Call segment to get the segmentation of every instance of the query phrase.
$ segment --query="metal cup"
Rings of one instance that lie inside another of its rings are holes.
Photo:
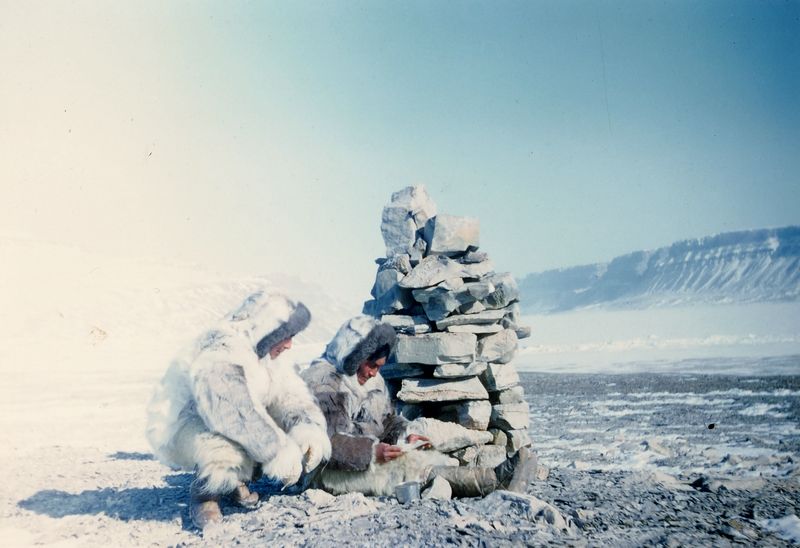
[[[420,500],[420,483],[415,481],[409,481],[397,485],[394,490],[395,496],[401,504],[407,504],[415,500]]]

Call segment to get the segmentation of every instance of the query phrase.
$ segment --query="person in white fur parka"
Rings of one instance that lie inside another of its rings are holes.
[[[272,360],[291,347],[293,337],[306,328],[311,315],[305,306],[282,295],[262,291],[251,295],[216,327],[204,333],[171,364],[157,388],[148,408],[147,438],[160,461],[174,469],[195,470],[197,475],[191,485],[191,518],[201,530],[209,523],[222,521],[219,499],[226,495],[241,506],[255,506],[259,496],[249,491],[247,483],[261,472],[285,485],[295,484],[303,472],[308,473],[330,457],[331,445],[327,435],[325,419],[306,386],[291,364]]]

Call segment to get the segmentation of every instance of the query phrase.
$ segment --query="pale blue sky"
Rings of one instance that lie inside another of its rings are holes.
[[[380,211],[394,189],[424,182],[442,212],[480,217],[483,247],[501,268],[519,276],[542,269],[606,260],[618,254],[716,232],[800,223],[800,2],[724,2],[384,2],[244,3],[234,2],[36,3],[0,2],[0,151],[0,230],[140,256],[168,257],[243,272],[285,271],[365,298],[374,272],[373,258],[384,253],[379,230]]]

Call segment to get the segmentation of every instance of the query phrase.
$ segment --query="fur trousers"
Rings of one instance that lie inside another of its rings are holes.
[[[335,495],[353,492],[357,492],[373,496],[384,496],[393,495],[395,486],[408,481],[417,481],[424,484],[428,479],[432,469],[437,466],[458,466],[458,461],[434,450],[415,450],[404,454],[398,458],[383,464],[373,462],[367,470],[361,471],[348,471],[324,469],[319,472],[315,482],[323,489]]]
[[[192,417],[186,421],[176,433],[168,447],[170,459],[185,470],[196,470],[197,476],[194,484],[200,486],[200,495],[215,496],[229,494],[242,483],[247,483],[252,479],[255,463],[240,445],[225,437],[210,431],[199,417]]]

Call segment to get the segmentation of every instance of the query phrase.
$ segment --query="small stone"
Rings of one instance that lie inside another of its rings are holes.
[[[494,264],[488,259],[479,263],[474,263],[464,264],[461,273],[461,277],[465,279],[470,279],[479,280],[483,278],[494,270]]]
[[[525,402],[524,394],[524,390],[522,386],[518,385],[497,392],[493,392],[490,396],[491,403],[495,404],[522,403]]]
[[[478,263],[483,262],[488,260],[489,258],[487,253],[482,251],[469,251],[458,259],[461,263],[465,264]]]
[[[455,422],[467,428],[478,430],[487,430],[492,411],[492,406],[487,400],[480,400],[478,401],[468,401],[456,404],[445,405],[440,409],[439,418],[446,421]]]
[[[445,364],[441,364],[436,367],[433,372],[433,376],[436,378],[455,378],[481,375],[486,370],[488,366],[487,362],[475,361],[468,364],[455,363]]]
[[[498,333],[482,338],[478,342],[477,351],[480,358],[488,362],[507,363],[511,361],[515,355],[518,344],[518,340],[516,334],[513,330],[506,329]]]
[[[395,269],[403,275],[407,275],[412,269],[409,254],[401,254],[390,258],[385,259],[380,265],[380,269]]]
[[[532,331],[530,326],[521,326],[514,329],[518,339],[522,339],[529,338],[531,335]]]
[[[410,307],[413,303],[411,292],[408,290],[400,287],[398,283],[404,276],[401,272],[393,268],[387,268],[381,267],[377,273],[375,282],[371,291],[371,293],[375,299],[375,304],[373,310],[373,315],[381,315],[390,313]]]
[[[461,380],[433,379],[404,379],[400,390],[397,395],[398,399],[410,403],[488,399],[488,393],[476,376]]]
[[[508,438],[507,434],[503,431],[497,428],[493,428],[488,430],[492,433],[494,437],[491,443],[495,445],[506,446],[508,442]]]
[[[574,534],[574,526],[560,512],[557,508],[531,495],[520,494],[504,490],[497,490],[477,501],[475,505],[484,519],[492,519],[496,516],[511,523],[518,523],[529,522],[546,524],[561,532]]]
[[[520,448],[525,447],[529,447],[532,443],[529,432],[526,424],[526,427],[521,429],[507,431],[506,433],[508,441],[506,447],[509,455],[512,455],[519,451]]]
[[[431,333],[412,337],[399,334],[395,354],[396,361],[402,363],[416,363],[436,365],[450,363],[471,363],[475,358],[476,335],[467,333]]]
[[[434,286],[450,278],[457,278],[461,276],[464,266],[452,260],[445,256],[435,255],[423,258],[400,282],[401,287],[415,289],[430,287]]]
[[[495,289],[492,293],[483,299],[482,302],[488,309],[504,308],[519,298],[519,289],[516,281],[510,273],[498,273],[487,277],[487,281],[491,282]]]
[[[444,289],[439,286],[433,288],[413,290],[413,297],[416,301],[421,303],[426,315],[429,320],[434,321],[441,320],[445,318],[454,311],[458,309],[465,303],[459,297],[458,293]]]
[[[474,301],[476,302],[469,303],[461,306],[458,310],[458,314],[475,314],[483,311],[486,309],[484,305],[478,301]]]
[[[545,481],[549,478],[550,470],[548,467],[541,464],[538,464],[536,472],[534,479],[541,481]]]
[[[415,335],[428,333],[432,330],[426,316],[410,316],[397,314],[381,315],[381,322],[389,324],[399,333],[410,335]]]
[[[507,459],[506,448],[505,446],[492,445],[491,444],[478,447],[475,464],[480,467],[488,467],[493,468],[499,465]]]
[[[512,430],[524,429],[529,427],[530,422],[528,405],[525,403],[518,403],[514,404],[498,404],[492,406],[491,420],[490,425],[507,431]]]
[[[479,244],[480,225],[478,219],[444,214],[439,214],[428,221],[424,229],[424,238],[428,244],[427,253],[458,254],[466,251],[470,248],[477,248]]]
[[[421,260],[424,249],[417,243],[420,239],[418,234],[424,227],[429,219],[436,215],[436,205],[429,197],[424,186],[418,185],[407,187],[392,194],[390,202],[384,208],[382,214],[381,230],[386,247],[387,257],[403,254],[409,255],[411,260]]]
[[[445,500],[451,500],[452,496],[452,489],[449,483],[443,478],[439,476],[435,476],[428,487],[422,492],[422,499]]]
[[[488,443],[492,440],[492,435],[488,432],[468,429],[455,423],[446,422],[431,418],[420,418],[411,422],[407,428],[408,434],[416,434],[428,437],[434,449],[447,453],[472,445],[482,445]]]
[[[462,466],[475,466],[477,460],[478,450],[477,446],[470,446],[459,450],[452,453],[452,456],[456,458]]]
[[[508,389],[520,383],[520,378],[514,366],[509,364],[490,363],[485,371],[481,376],[481,380],[489,391],[495,392]]]

